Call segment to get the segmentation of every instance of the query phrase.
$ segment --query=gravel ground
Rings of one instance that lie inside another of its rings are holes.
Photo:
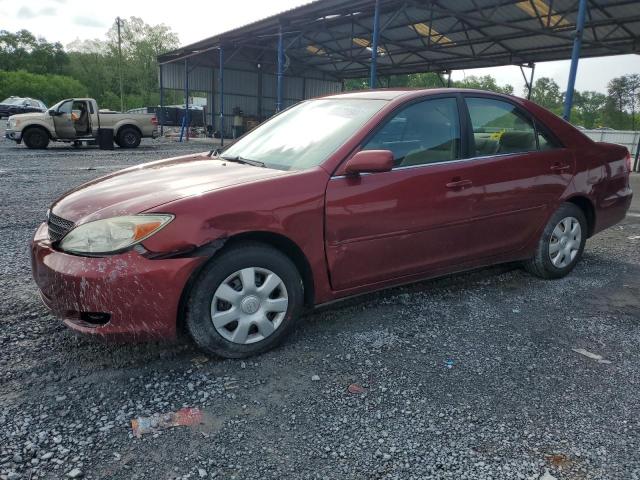
[[[270,479],[640,479],[640,205],[622,224],[588,241],[584,259],[571,276],[558,281],[537,280],[514,266],[500,266],[360,297],[307,315],[289,341],[282,348],[243,362],[203,357],[187,340],[174,344],[109,345],[73,335],[42,307],[30,276],[28,241],[50,202],[67,189],[112,170],[185,152],[206,150],[203,145],[148,141],[135,151],[76,150],[58,145],[40,153],[0,140],[0,292],[0,479],[175,479],[179,478]],[[135,417],[175,411],[183,407],[199,407],[205,415],[201,425],[164,430],[134,438],[130,421]],[[602,356],[601,362],[572,350],[581,348]]]

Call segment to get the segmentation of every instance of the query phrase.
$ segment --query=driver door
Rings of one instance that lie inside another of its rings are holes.
[[[333,176],[329,182],[326,191],[326,253],[332,285],[335,290],[346,290],[366,285],[372,285],[410,275],[421,274],[445,267],[450,268],[466,259],[469,246],[475,240],[470,238],[468,223],[471,215],[470,178],[473,166],[462,158],[459,106],[455,97],[447,97],[425,100],[403,108],[364,145],[362,149],[389,150],[394,154],[395,167],[390,171],[354,176]]]
[[[76,132],[73,121],[72,114],[72,110],[73,100],[68,100],[61,104],[58,108],[53,118],[54,125],[57,137],[63,139],[74,139],[76,136]]]

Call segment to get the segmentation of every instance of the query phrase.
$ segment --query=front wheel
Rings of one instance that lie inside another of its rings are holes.
[[[550,218],[539,241],[534,257],[525,263],[525,268],[531,273],[542,278],[551,279],[563,277],[571,272],[582,256],[588,232],[586,218],[582,210],[573,203],[563,203]]]
[[[32,127],[25,131],[23,135],[23,140],[26,146],[31,149],[46,149],[49,143],[50,139],[48,133],[43,129],[38,127],[34,128]]]
[[[303,284],[295,264],[284,254],[270,246],[257,243],[246,243],[231,247],[214,258],[199,275],[189,295],[186,314],[186,326],[195,343],[206,352],[227,358],[241,358],[261,353],[276,347],[292,330],[303,307]]]

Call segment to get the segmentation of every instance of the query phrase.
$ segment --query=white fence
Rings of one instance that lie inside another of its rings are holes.
[[[612,143],[625,146],[631,153],[633,158],[634,157],[638,147],[638,143],[640,140],[640,131],[630,131],[608,130],[582,130],[582,132],[595,141]]]

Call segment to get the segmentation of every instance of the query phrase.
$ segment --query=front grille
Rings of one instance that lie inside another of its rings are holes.
[[[68,232],[74,228],[74,223],[50,213],[49,212],[48,223],[48,233],[49,237],[52,242],[56,242],[63,238]]]

